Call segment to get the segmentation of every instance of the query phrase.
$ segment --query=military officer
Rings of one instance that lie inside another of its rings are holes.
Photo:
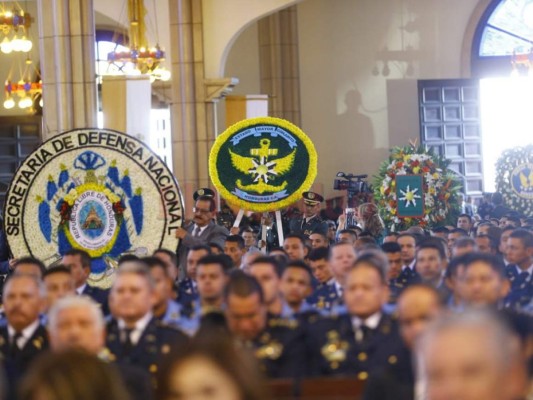
[[[7,325],[0,328],[0,352],[10,387],[8,399],[14,398],[13,391],[18,381],[26,371],[35,357],[48,348],[48,340],[45,328],[40,323],[39,315],[45,305],[44,288],[40,280],[33,275],[15,274],[8,279],[4,287],[3,302]]]
[[[139,260],[122,265],[116,274],[116,278],[111,290],[110,303],[113,315],[113,319],[107,323],[107,331],[106,344],[111,356],[120,364],[136,365],[153,375],[157,374],[158,366],[170,352],[178,347],[186,345],[188,341],[187,337],[183,332],[164,323],[155,318],[152,311],[155,301],[154,282],[145,263]]]
[[[361,380],[367,380],[369,375],[384,368],[388,365],[397,363],[401,352],[402,346],[396,322],[392,317],[383,312],[383,307],[388,300],[389,292],[386,276],[387,259],[381,254],[376,252],[368,252],[361,255],[347,274],[344,287],[344,297],[347,313],[318,319],[310,323],[308,331],[309,347],[312,353],[312,361],[311,366],[314,374],[321,375],[354,375]]]
[[[417,238],[414,234],[408,233],[402,233],[397,237],[397,242],[400,246],[401,252],[401,256],[403,264],[402,269],[398,277],[391,281],[392,285],[400,288],[400,291],[409,286],[421,282],[421,278],[416,269],[416,252]]]
[[[509,294],[505,300],[505,304],[510,307],[519,309],[528,305],[533,297],[533,234],[527,230],[521,229],[516,229],[510,235],[507,241],[507,248],[506,255],[510,264],[506,267],[507,276],[511,283],[511,289]]]
[[[326,299],[327,286],[334,285],[334,280],[330,265],[329,264],[329,249],[322,246],[321,248],[313,249],[308,256],[309,263],[313,276],[318,283],[310,296],[306,299],[307,303],[320,310],[327,308]]]
[[[262,369],[269,378],[298,378],[306,375],[308,365],[304,337],[304,333],[297,320],[268,316],[267,307],[264,301],[262,288],[255,278],[247,275],[241,271],[235,271],[231,275],[225,291],[225,299],[226,305],[225,314],[229,329],[231,333],[239,345],[253,353],[258,360]]]
[[[211,248],[205,244],[200,244],[190,248],[186,258],[186,277],[179,282],[177,287],[178,293],[178,301],[182,304],[188,304],[198,299],[198,293],[196,279],[197,262],[203,257],[211,254]]]
[[[328,226],[327,222],[322,220],[319,215],[321,204],[324,199],[321,195],[309,191],[302,194],[304,201],[304,210],[303,217],[290,220],[290,233],[303,235],[307,238],[313,233],[317,232],[327,237],[328,231]]]

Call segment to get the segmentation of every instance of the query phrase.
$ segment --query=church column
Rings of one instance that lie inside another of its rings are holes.
[[[300,99],[299,70],[298,35],[297,28],[297,6],[292,6],[264,18],[258,21],[260,58],[261,93],[268,94],[270,98],[269,107],[269,115],[286,119],[299,126],[301,125]]]
[[[97,127],[97,99],[95,65],[95,36],[93,0],[48,0],[38,2],[40,63],[43,86],[43,135],[45,139],[67,130],[88,127]]]
[[[181,186],[187,204],[191,204],[192,194],[197,188],[209,186],[208,159],[210,148],[216,136],[214,125],[214,103],[220,97],[224,95],[225,91],[235,83],[233,79],[205,79],[204,63],[202,2],[197,0],[169,0],[170,22],[170,34],[172,50],[172,93],[171,112],[172,134],[173,170]],[[191,207],[186,207],[189,213]]]

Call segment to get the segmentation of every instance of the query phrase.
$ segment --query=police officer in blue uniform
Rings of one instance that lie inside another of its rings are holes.
[[[506,273],[508,278],[511,283],[511,289],[509,294],[505,300],[505,304],[507,307],[519,309],[526,307],[531,301],[533,297],[533,233],[523,229],[516,229],[511,234],[507,242],[507,248],[506,257],[510,263],[506,268]]]
[[[308,361],[304,338],[304,331],[296,319],[287,319],[268,315],[261,287],[255,278],[245,274],[241,271],[234,271],[231,275],[225,293],[225,301],[226,305],[225,314],[229,330],[239,346],[250,351],[257,358],[264,373],[270,378],[300,378],[307,375]]]
[[[347,313],[331,316],[327,318],[319,318],[309,324],[308,331],[308,346],[312,352],[312,369],[314,374],[323,376],[342,375],[351,375],[365,381],[371,374],[397,362],[402,346],[396,321],[390,316],[383,312],[383,306],[387,303],[389,293],[385,270],[387,262],[382,254],[375,252],[370,252],[360,256],[352,269],[348,272],[344,289],[344,296]],[[371,287],[373,290],[362,290],[361,287]]]
[[[297,234],[305,236],[307,238],[314,232],[320,233],[327,237],[328,233],[328,225],[326,221],[322,220],[320,216],[319,216],[321,204],[324,199],[321,195],[309,191],[302,194],[304,201],[304,212],[302,218],[296,218],[291,220],[289,225],[291,234]]]
[[[113,306],[113,319],[107,323],[107,331],[106,344],[110,359],[122,364],[135,365],[155,376],[161,363],[170,353],[178,348],[187,344],[188,338],[184,333],[177,329],[165,324],[153,316],[151,299],[154,294],[154,286],[147,266],[142,260],[128,262],[120,267],[111,291]]]

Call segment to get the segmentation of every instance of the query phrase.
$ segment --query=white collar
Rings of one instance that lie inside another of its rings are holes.
[[[134,345],[138,342],[142,334],[151,320],[153,316],[151,311],[145,315],[141,318],[135,322],[135,327],[130,335],[131,341]],[[121,331],[126,328],[126,322],[122,319],[118,319],[118,326]]]
[[[352,325],[353,325],[355,329],[357,329],[364,325],[371,329],[376,329],[378,326],[380,322],[382,314],[380,310],[364,320],[358,317],[354,316],[352,318]]]
[[[519,265],[515,265],[516,268],[519,274],[523,272],[528,272],[529,276],[531,277],[533,274],[533,264],[529,266],[527,270],[523,271],[517,266]]]
[[[37,329],[40,322],[38,318],[37,320],[36,320],[21,331],[22,337],[18,338],[17,345],[20,350],[24,347],[27,342],[32,336]],[[13,338],[16,333],[16,330],[10,325],[8,325],[8,330],[9,338]]]
[[[87,283],[84,283],[83,285],[77,288],[76,287],[76,291],[78,295],[82,295],[87,285]]]
[[[406,269],[407,268],[412,269],[410,270],[414,270],[414,268],[416,261],[416,256],[415,259],[408,265],[403,265],[402,267],[402,271]]]

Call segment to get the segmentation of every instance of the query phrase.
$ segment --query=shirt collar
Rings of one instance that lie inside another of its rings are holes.
[[[133,344],[137,344],[142,334],[151,320],[153,316],[151,311],[144,316],[140,319],[136,321],[135,325],[131,334],[130,335],[131,340]],[[126,322],[122,319],[118,319],[118,326],[120,330],[124,330],[126,327]]]
[[[40,322],[38,318],[37,320],[36,320],[21,331],[22,336],[19,340],[17,344],[19,348],[23,348],[27,342],[32,336],[37,329]],[[16,330],[10,325],[8,325],[8,333],[10,338],[14,337],[15,333],[16,335]]]
[[[515,265],[516,268],[518,273],[519,274],[523,272],[528,272],[529,276],[531,277],[533,274],[533,264],[529,266],[527,270],[523,271],[517,266],[519,265]]]
[[[360,326],[364,325],[371,329],[376,329],[378,326],[380,322],[382,314],[380,310],[364,320],[358,317],[354,316],[352,318],[352,324],[356,329],[362,327]]]
[[[404,265],[402,268],[402,270],[406,270],[404,269],[408,268],[412,270],[414,270],[414,267],[416,262],[416,258],[408,265]]]
[[[77,288],[76,287],[76,291],[78,295],[82,295],[87,285],[85,282],[83,285]]]
[[[198,234],[199,235],[201,235],[204,231],[209,225],[209,224],[204,225],[206,226],[200,227],[199,226],[195,224],[193,231],[193,235],[194,233],[198,227],[200,230]]]

